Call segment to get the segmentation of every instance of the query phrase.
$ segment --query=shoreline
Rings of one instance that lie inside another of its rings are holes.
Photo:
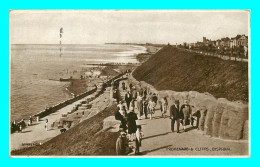
[[[72,74],[73,79],[65,82],[69,82],[64,86],[64,90],[67,94],[71,96],[71,98],[64,100],[66,101],[73,98],[73,97],[92,89],[97,83],[102,81],[103,80],[99,78],[95,78],[98,80],[93,79],[87,80],[86,78],[83,80],[80,79],[80,75],[81,75],[90,70],[97,70],[101,71],[101,76],[104,77],[109,77],[115,76],[119,74],[119,72],[123,72],[127,69],[133,69],[140,65],[143,61],[139,61],[137,57],[143,57],[144,56],[153,54],[154,50],[153,48],[156,48],[156,46],[140,45],[146,48],[146,53],[141,53],[133,55],[139,62],[140,63],[112,63],[88,64],[86,64],[94,67],[85,67],[81,69],[76,70],[76,74]],[[19,119],[10,119],[10,125],[14,120],[18,123],[22,122],[23,121],[27,122],[29,120],[29,116]],[[46,107],[51,108],[58,105],[64,101],[57,101],[57,103],[51,106]],[[43,108],[31,116],[36,115],[41,112],[45,110]],[[70,76],[63,76],[67,74],[63,74],[59,77],[66,77],[68,78]],[[60,81],[60,79],[51,79],[49,80]],[[84,81],[89,81],[89,83],[84,83]],[[141,46],[138,44],[136,44],[136,46]],[[117,71],[114,69],[119,69],[119,71]],[[132,45],[134,44],[129,44]],[[158,46],[157,49],[158,51]]]
[[[62,90],[65,94],[69,95],[68,99],[69,99],[79,94],[91,89],[96,83],[101,81],[101,79],[97,81],[90,81],[90,83],[87,79],[85,83],[80,80],[80,76],[86,72],[92,69],[97,69],[102,72],[102,77],[111,76],[115,76],[119,74],[118,72],[113,69],[114,68],[118,68],[118,66],[125,66],[124,68],[131,68],[137,64],[135,64],[130,63],[125,65],[121,63],[106,63],[106,65],[99,63],[101,64],[94,64],[98,66],[99,67],[96,67],[90,63],[90,67],[86,67],[82,66],[82,67],[79,65],[78,69],[74,68],[73,69],[67,68],[69,69],[64,69],[61,71],[56,73],[58,74],[59,73],[56,78],[49,78],[50,81],[60,81],[60,78],[70,78],[71,75],[74,79],[71,81],[64,81],[66,82],[62,89],[64,90]],[[47,103],[43,106],[37,108],[37,104],[35,104],[36,107],[32,110],[35,112],[28,114],[20,114],[17,110],[17,116],[12,118],[10,114],[10,124],[14,121],[19,122],[23,120],[27,121],[29,119],[30,115],[33,115],[44,110],[47,106],[47,108],[63,102],[64,100],[68,100],[67,99],[66,97],[65,99],[58,100],[60,99],[52,100],[53,104],[49,105]],[[106,70],[106,66],[107,68],[109,70]],[[84,65],[84,61],[82,64]],[[132,56],[136,57],[135,55]],[[108,68],[111,67],[111,69]]]
[[[19,150],[23,148],[24,141],[27,143],[34,143],[38,141],[45,142],[52,138],[53,138],[61,134],[59,127],[54,126],[57,121],[59,122],[64,119],[69,119],[73,118],[74,120],[71,127],[73,127],[83,121],[90,118],[109,106],[111,102],[110,97],[110,85],[112,81],[119,78],[126,73],[122,73],[110,79],[105,82],[98,82],[96,88],[86,92],[68,100],[62,103],[57,105],[65,105],[60,107],[54,106],[52,107],[58,109],[54,111],[47,111],[45,110],[41,113],[34,114],[40,116],[39,122],[34,121],[32,126],[27,126],[24,128],[22,133],[15,132],[10,134],[10,139],[12,144],[10,146],[12,150]],[[77,115],[84,110],[79,109],[75,111],[76,106],[86,105],[88,101],[91,105],[90,109],[84,111],[85,114],[82,114],[80,118],[75,118],[75,114]],[[46,118],[48,121],[48,131],[46,131],[44,127]],[[34,135],[29,135],[26,133],[30,133],[34,131]],[[68,117],[66,116],[72,114]]]

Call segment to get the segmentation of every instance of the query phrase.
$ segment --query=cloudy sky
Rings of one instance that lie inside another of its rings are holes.
[[[10,36],[11,44],[59,44],[59,30],[62,26],[64,30],[64,34],[62,39],[63,43],[70,44],[92,44],[112,42],[163,43],[177,43],[202,41],[203,36],[213,40],[224,37],[233,37],[239,34],[244,34],[248,35],[250,21],[249,19],[250,13],[246,11],[211,11],[207,10],[201,11],[165,10],[140,10],[136,11],[122,10],[72,10],[63,11],[61,10],[37,10],[17,11],[10,11]]]

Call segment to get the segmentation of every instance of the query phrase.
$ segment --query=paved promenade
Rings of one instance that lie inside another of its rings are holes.
[[[40,120],[44,120],[38,123],[34,121],[32,126],[28,126],[24,128],[22,133],[20,133],[16,132],[10,135],[11,148],[9,149],[13,150],[18,149],[29,146],[32,144],[37,144],[45,142],[56,136],[60,134],[60,129],[57,128],[51,129],[50,125],[55,121],[60,119],[62,116],[62,114],[66,114],[71,111],[74,106],[82,101],[88,97],[84,97],[86,98],[77,101],[59,110],[58,111],[43,118]],[[110,91],[105,91],[104,93],[89,103],[92,104],[92,108],[90,109],[92,113],[88,115],[94,116],[92,115],[96,114],[99,111],[101,111],[107,107],[110,101],[109,102],[110,95]],[[49,124],[48,125],[48,131],[45,130],[45,119],[48,119]],[[110,87],[106,89],[110,90]]]
[[[171,132],[171,121],[169,118],[169,108],[168,110],[166,118],[161,118],[161,112],[159,109],[159,104],[157,104],[155,113],[152,120],[148,119],[137,120],[137,124],[141,124],[144,135],[142,142],[142,146],[140,148],[142,155],[151,156],[199,156],[244,156],[248,155],[248,141],[238,141],[224,140],[217,138],[213,138],[209,136],[204,135],[199,131],[191,126],[191,125],[187,127],[187,132],[184,132],[182,126],[180,126],[180,132],[182,133]],[[121,96],[124,97],[125,93],[120,88]],[[123,81],[127,84],[127,81]],[[175,126],[175,132],[177,127]],[[121,88],[121,81],[120,83],[120,87]],[[137,111],[137,108],[134,110]]]

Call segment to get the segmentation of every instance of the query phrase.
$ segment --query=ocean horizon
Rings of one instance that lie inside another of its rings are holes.
[[[11,113],[10,120],[18,120],[26,118],[39,112],[45,109],[46,106],[49,107],[68,99],[72,96],[66,89],[68,83],[64,82],[54,81],[64,76],[65,73],[69,74],[75,71],[79,71],[88,64],[113,63],[138,63],[135,55],[146,52],[146,48],[142,46],[132,45],[106,44],[65,44],[61,45],[55,44],[11,44],[11,57],[10,61],[11,77]],[[62,51],[62,55],[60,57],[60,47]]]

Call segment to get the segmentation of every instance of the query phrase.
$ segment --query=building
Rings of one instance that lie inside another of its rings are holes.
[[[238,39],[242,36],[240,35],[235,36],[237,37],[231,38],[230,43],[230,47],[237,47],[238,45]]]
[[[216,46],[219,47],[221,43],[221,40],[217,39],[219,40],[216,40]]]
[[[240,46],[248,46],[248,36],[242,35],[237,41],[237,45]]]
[[[230,47],[230,40],[227,36],[226,38],[221,38],[220,45],[220,46],[225,47]]]

